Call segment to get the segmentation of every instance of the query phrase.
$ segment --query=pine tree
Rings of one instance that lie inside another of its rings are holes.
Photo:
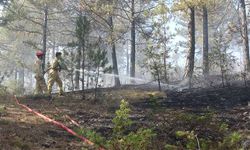
[[[103,43],[101,39],[100,37],[99,40],[93,45],[93,49],[88,52],[88,56],[91,63],[90,64],[91,67],[95,69],[95,76],[94,74],[95,82],[95,93],[94,96],[96,101],[97,99],[97,89],[99,85],[99,81],[101,70],[103,74],[104,73],[109,70],[111,69],[108,65],[107,67],[108,61],[107,56],[107,52],[103,46],[102,47]]]
[[[246,9],[245,0],[240,0],[240,13],[241,29],[241,34],[244,46],[243,51],[244,49],[244,57],[243,55],[244,61],[244,70],[248,72],[250,72],[250,68],[249,51],[249,43],[248,39],[249,41],[248,34],[248,27],[246,15]]]
[[[81,80],[82,82],[83,98],[85,98],[84,90],[85,84],[85,74],[84,76],[86,53],[86,44],[87,38],[89,34],[90,30],[90,23],[85,15],[80,14],[77,19],[76,22],[76,31],[75,31],[78,43],[78,51],[77,56],[78,54],[77,61],[78,65],[80,60],[81,60],[81,67],[82,71],[83,71]],[[76,75],[76,79],[78,78]],[[80,57],[81,55],[81,59]]]
[[[197,6],[199,1],[197,0],[178,0],[180,1],[176,1],[174,6],[173,7],[175,11],[177,10],[186,12],[187,13],[188,13],[189,20],[188,21],[189,47],[187,55],[187,60],[185,70],[184,78],[188,79],[189,83],[189,87],[191,87],[191,82],[193,77],[194,67],[195,49],[195,14],[195,10]]]

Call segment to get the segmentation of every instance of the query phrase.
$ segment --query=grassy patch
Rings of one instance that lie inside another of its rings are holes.
[[[0,113],[1,113],[5,112],[6,108],[4,105],[0,105]]]
[[[103,101],[107,103],[108,106],[119,106],[121,99],[125,99],[130,103],[137,102],[148,99],[153,99],[155,100],[166,96],[166,94],[162,92],[154,91],[144,91],[140,90],[122,89],[124,90],[115,91],[103,92],[102,95],[103,95],[102,97]]]
[[[10,121],[5,120],[1,119],[0,122],[1,125],[9,125],[10,123]]]
[[[31,150],[30,146],[29,145],[29,144],[24,143],[19,137],[15,137],[13,140],[12,142],[11,140],[11,145],[14,145],[12,146],[20,149],[23,150]]]

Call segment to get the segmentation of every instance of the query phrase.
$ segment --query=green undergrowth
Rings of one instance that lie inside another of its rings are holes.
[[[155,134],[152,129],[140,128],[138,130],[134,131],[129,131],[130,128],[133,124],[132,120],[129,117],[131,110],[130,110],[128,102],[124,100],[122,100],[120,105],[120,109],[116,110],[116,115],[113,119],[112,121],[114,126],[113,129],[112,136],[108,138],[103,137],[99,134],[93,131],[86,129],[81,128],[77,130],[78,133],[86,137],[95,143],[97,147],[100,146],[110,150],[121,150],[128,149],[139,150],[143,150],[148,149],[148,148],[152,142],[152,138],[156,135]]]
[[[171,150],[194,150],[198,149],[203,150],[242,150],[242,142],[245,138],[239,132],[230,130],[229,125],[224,122],[220,120],[216,117],[216,112],[212,111],[208,111],[201,113],[187,113],[181,112],[173,117],[170,114],[166,120],[169,121],[161,126],[157,122],[155,123],[159,125],[152,125],[146,128],[144,127],[138,127],[130,118],[132,112],[127,101],[123,100],[122,99],[119,109],[115,111],[115,116],[112,120],[113,126],[112,133],[110,133],[108,137],[104,137],[100,134],[88,129],[79,128],[77,131],[79,134],[85,136],[96,144],[96,148],[100,146],[110,150],[122,150],[126,149],[133,150],[162,149]],[[160,138],[164,137],[164,139]]]
[[[29,147],[31,146],[27,143],[23,142],[21,138],[20,137],[17,137],[13,138],[10,142],[12,146],[12,147],[16,147],[12,149],[29,150],[33,149]]]
[[[214,114],[215,113],[212,112],[201,115],[185,114],[178,115],[175,121],[176,122],[180,124],[176,126],[180,126],[181,123],[183,127],[179,127],[179,130],[174,131],[174,135],[176,139],[175,144],[166,144],[165,147],[166,150],[177,150],[181,149],[192,150],[198,149],[203,150],[243,150],[242,147],[241,143],[242,139],[242,135],[239,133],[234,131],[230,131],[228,125],[225,123],[214,119]]]

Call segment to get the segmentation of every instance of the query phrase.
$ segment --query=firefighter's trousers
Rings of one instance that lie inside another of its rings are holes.
[[[56,82],[59,88],[59,94],[62,95],[63,93],[63,91],[62,80],[60,79],[58,71],[54,70],[53,69],[50,73],[49,71],[48,80],[48,91],[49,95],[51,95],[52,89],[53,86],[55,82]]]
[[[46,93],[47,95],[48,91],[44,77],[35,76],[37,77],[35,77],[36,79],[36,85],[35,94],[40,94],[38,95],[42,94],[41,95]]]

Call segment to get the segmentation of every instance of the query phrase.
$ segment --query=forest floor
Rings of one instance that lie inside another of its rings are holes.
[[[20,102],[37,111],[55,120],[63,123],[70,128],[75,130],[78,128],[69,118],[73,119],[83,128],[95,131],[108,139],[112,136],[112,131],[113,125],[112,120],[115,116],[115,110],[119,109],[120,102],[123,98],[128,101],[132,111],[130,117],[134,123],[131,130],[135,130],[140,127],[149,128],[153,129],[156,134],[156,142],[151,145],[152,149],[164,149],[164,145],[169,144],[174,145],[178,139],[175,136],[176,131],[193,131],[197,134],[199,138],[208,137],[212,140],[220,140],[216,126],[211,127],[211,123],[222,125],[226,124],[227,131],[240,133],[242,137],[242,142],[245,147],[250,146],[250,88],[239,87],[198,89],[186,90],[180,92],[172,91],[158,92],[152,89],[136,88],[132,86],[115,89],[112,88],[106,89],[99,89],[97,93],[98,100],[93,100],[94,96],[94,90],[88,90],[85,97],[83,101],[81,92],[65,93],[65,96],[61,97],[56,96],[52,102],[45,98],[33,98],[28,96],[20,98]],[[5,150],[26,149],[24,150],[35,149],[51,149],[49,150],[60,149],[77,150],[86,148],[80,140],[64,131],[60,128],[49,123],[19,106],[12,97],[0,97],[0,148]],[[201,115],[207,119],[200,119]]]

